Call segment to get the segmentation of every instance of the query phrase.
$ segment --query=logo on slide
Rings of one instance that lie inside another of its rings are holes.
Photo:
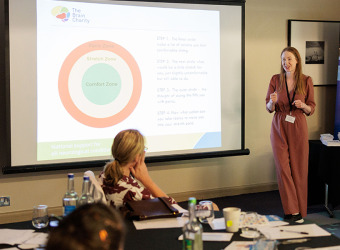
[[[52,15],[61,20],[64,22],[68,21],[70,17],[70,13],[68,9],[66,7],[58,6],[56,7],[54,7],[51,12],[52,14]]]

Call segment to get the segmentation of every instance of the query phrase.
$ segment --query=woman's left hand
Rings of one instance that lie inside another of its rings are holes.
[[[303,112],[307,114],[307,115],[311,113],[311,107],[304,103],[300,100],[295,100],[293,103],[294,106],[295,104],[295,108],[296,107],[303,110]]]
[[[300,100],[295,100],[293,103],[293,105],[296,105],[294,106],[300,109],[304,109],[306,106],[307,105]]]

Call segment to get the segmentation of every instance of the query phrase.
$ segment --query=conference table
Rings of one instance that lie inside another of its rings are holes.
[[[160,250],[178,250],[182,249],[182,241],[178,240],[178,238],[182,233],[182,229],[180,228],[152,229],[136,230],[132,221],[126,221],[127,234],[125,242],[125,250],[151,250],[155,249]],[[284,245],[280,244],[278,246],[278,250],[295,249],[298,247],[309,247],[313,248],[320,247],[326,247],[340,245],[340,239],[332,234],[331,236],[315,237],[310,237],[308,242]],[[213,242],[203,241],[203,248],[206,250],[220,250],[225,248],[233,241],[249,241],[249,239],[242,238],[239,232],[234,234],[230,242]],[[6,228],[9,229],[34,229],[30,220],[22,222],[5,224],[0,224],[0,229]],[[224,230],[217,230],[213,231],[208,224],[203,224],[203,232],[225,232]],[[215,214],[216,218],[222,217],[222,212],[218,210]],[[37,230],[37,232],[48,232],[49,228]],[[8,247],[8,245],[0,245],[0,249]]]

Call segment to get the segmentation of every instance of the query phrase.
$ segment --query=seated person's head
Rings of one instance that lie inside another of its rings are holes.
[[[114,160],[106,165],[105,170],[105,176],[106,178],[105,183],[108,185],[115,185],[123,176],[123,168],[129,163],[135,161],[136,157],[143,154],[145,149],[145,143],[143,135],[137,130],[132,129],[128,129],[120,132],[115,136],[111,149],[112,157],[113,155]]]
[[[125,237],[125,228],[120,214],[112,208],[104,204],[98,203],[87,204],[78,208],[60,222],[58,227],[52,230],[50,233],[46,248],[48,250],[92,250],[96,249],[109,250],[122,250]]]
[[[113,156],[116,161],[123,165],[130,162],[134,161],[135,157],[140,154],[143,154],[145,148],[144,139],[143,135],[137,130],[131,129],[127,129],[129,130],[124,130],[118,133],[114,139],[111,149],[112,156]]]

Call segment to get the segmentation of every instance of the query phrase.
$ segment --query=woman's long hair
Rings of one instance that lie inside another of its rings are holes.
[[[109,185],[115,185],[123,176],[122,167],[129,163],[133,161],[138,154],[143,154],[145,146],[144,142],[144,138],[142,134],[137,130],[131,129],[127,129],[129,130],[124,130],[118,133],[114,139],[111,149],[112,157],[113,155],[114,160],[106,164],[104,172],[105,176],[105,183]]]
[[[283,49],[281,53],[281,59],[284,52],[288,52],[292,53],[295,57],[297,61],[295,72],[294,71],[295,89],[296,93],[305,95],[304,94],[306,93],[306,87],[303,83],[302,69],[301,62],[301,58],[299,53],[297,49],[293,47],[287,47]],[[279,89],[280,91],[283,87],[285,83],[286,72],[285,71],[282,64],[282,60],[281,62],[280,79],[280,84]]]

